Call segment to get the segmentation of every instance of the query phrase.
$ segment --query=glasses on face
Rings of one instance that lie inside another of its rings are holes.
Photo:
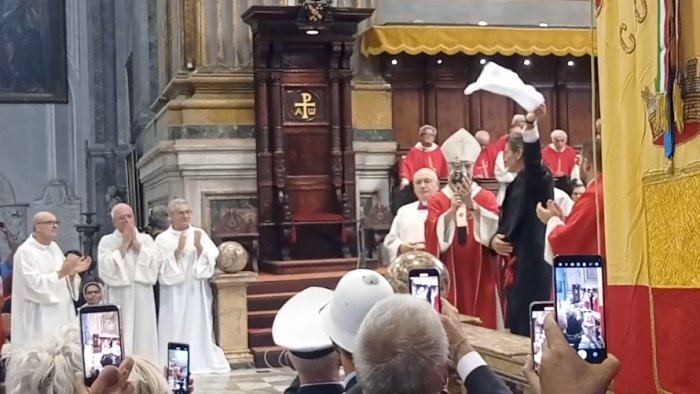
[[[59,221],[45,221],[37,223],[41,225],[45,225],[47,224],[53,226],[57,226],[61,224],[61,222]]]

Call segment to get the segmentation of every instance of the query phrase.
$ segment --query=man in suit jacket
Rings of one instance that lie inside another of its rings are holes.
[[[552,175],[542,161],[536,121],[547,113],[544,104],[534,112],[526,114],[526,125],[522,133],[514,132],[509,135],[504,155],[505,163],[509,170],[518,174],[513,182],[508,186],[500,213],[499,227],[489,246],[508,261],[505,283],[507,290],[507,308],[506,325],[513,334],[529,336],[529,306],[531,302],[550,300],[552,279],[551,266],[544,260],[545,234],[546,227],[536,216],[536,208],[539,203],[545,204],[554,198]]]
[[[333,347],[330,339],[324,332],[318,312],[323,305],[327,304],[333,293],[330,289],[318,287],[309,287],[288,300],[278,312],[273,323],[272,334],[275,344],[288,350],[288,359],[292,367],[298,372],[298,376],[285,393],[308,394],[341,394],[345,391],[339,377],[340,359]]]
[[[392,296],[377,303],[366,316],[357,335],[357,343],[354,357],[360,384],[365,394],[393,393],[398,394],[418,393],[433,394],[440,393],[443,387],[450,355],[450,348],[455,349],[452,360],[458,360],[455,366],[469,394],[512,394],[504,382],[494,374],[478,353],[472,349],[462,331],[457,310],[443,299],[443,315],[435,313],[430,304],[409,295],[402,294]],[[359,389],[353,389],[348,393],[358,393]]]

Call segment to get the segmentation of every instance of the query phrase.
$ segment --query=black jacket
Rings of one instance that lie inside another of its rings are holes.
[[[501,378],[496,375],[490,367],[486,366],[481,366],[472,371],[468,376],[464,384],[468,394],[512,394],[512,392],[505,384]],[[359,384],[353,384],[355,385],[346,388],[346,394],[362,394],[363,390]]]
[[[300,386],[298,389],[297,394],[343,394],[344,390],[342,383],[339,382],[337,383],[317,384],[305,386]]]
[[[546,226],[536,217],[536,208],[538,203],[546,204],[549,199],[553,199],[553,177],[542,161],[540,143],[524,143],[524,167],[507,189],[500,213],[499,227],[497,233],[505,235],[507,241],[511,243],[514,249],[515,264],[514,283],[507,290],[507,315],[506,324],[514,334],[529,336],[529,304],[534,301],[545,301],[550,299],[552,276],[551,266],[544,260],[544,251]]]

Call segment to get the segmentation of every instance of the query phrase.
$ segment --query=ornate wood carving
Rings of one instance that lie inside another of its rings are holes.
[[[352,146],[351,70],[350,63],[358,23],[371,15],[372,10],[341,8],[331,10],[333,23],[316,36],[307,35],[296,25],[298,8],[253,6],[241,16],[252,27],[254,38],[256,93],[256,127],[258,131],[258,177],[261,254],[267,259],[291,259],[348,257],[356,253],[356,212],[354,153]]]

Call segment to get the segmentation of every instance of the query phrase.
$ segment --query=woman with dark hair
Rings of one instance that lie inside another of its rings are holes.
[[[547,113],[544,104],[533,112],[526,115],[526,125],[522,132],[514,132],[509,135],[504,153],[504,162],[509,171],[517,174],[514,181],[508,186],[500,213],[499,227],[490,244],[491,248],[507,260],[507,268],[504,283],[506,289],[507,307],[506,326],[515,334],[528,336],[530,331],[529,326],[529,304],[534,301],[543,301],[551,299],[551,288],[552,274],[551,267],[544,259],[545,227],[536,215],[536,208],[539,202],[544,204],[553,198],[553,178],[547,167],[543,164],[536,121]]]

